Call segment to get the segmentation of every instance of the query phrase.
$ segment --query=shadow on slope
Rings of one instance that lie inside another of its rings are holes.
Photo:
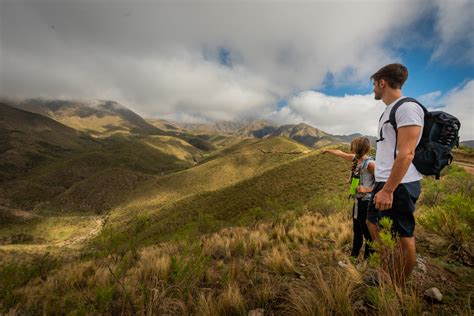
[[[203,192],[178,201],[159,210],[154,207],[143,207],[142,214],[129,220],[128,225],[139,234],[138,239],[145,244],[149,244],[170,239],[194,238],[203,233],[211,232],[223,227],[251,223],[256,220],[275,216],[275,212],[283,211],[288,208],[306,204],[315,199],[320,199],[332,193],[343,194],[342,190],[345,186],[349,164],[318,153],[314,153],[273,168],[261,174],[228,187],[211,192]]]
[[[86,149],[62,159],[58,159],[47,164],[40,165],[21,178],[0,187],[0,192],[10,207],[21,208],[27,210],[39,209],[48,211],[81,210],[102,213],[110,207],[117,205],[139,182],[149,178],[153,175],[163,175],[188,168],[195,164],[193,157],[199,155],[199,150],[180,139],[167,136],[155,136],[121,137],[116,136],[102,141],[102,147]],[[104,192],[93,196],[92,192]],[[102,185],[107,185],[107,187],[97,188]],[[90,192],[89,196],[83,192]],[[54,201],[54,203],[42,203]],[[120,185],[110,185],[116,183]]]
[[[111,215],[111,220],[119,220],[119,218],[127,218],[134,214],[143,212],[144,210],[154,212],[167,204],[200,192],[217,190],[255,176],[277,166],[301,156],[308,151],[307,147],[299,144],[285,137],[276,137],[257,141],[251,140],[250,145],[245,141],[242,147],[236,146],[232,151],[226,151],[224,155],[189,169],[151,180],[137,188],[133,194],[129,196],[130,202],[113,211]]]

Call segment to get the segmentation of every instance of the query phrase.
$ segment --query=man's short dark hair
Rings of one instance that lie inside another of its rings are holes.
[[[391,88],[396,89],[401,89],[403,85],[406,81],[408,77],[408,72],[407,68],[403,65],[398,63],[392,63],[394,64],[389,64],[381,68],[369,78],[376,81],[383,79],[388,83]]]

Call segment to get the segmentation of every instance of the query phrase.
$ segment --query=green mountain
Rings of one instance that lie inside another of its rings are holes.
[[[107,136],[118,133],[123,135],[136,134],[164,134],[163,130],[147,122],[140,116],[117,102],[106,100],[101,100],[86,102],[79,101],[61,100],[29,99],[23,101],[14,103],[15,107],[28,111],[44,115],[75,129],[90,133],[95,136]]]
[[[214,191],[253,177],[277,166],[302,156],[310,150],[305,146],[284,137],[273,137],[268,139],[242,140],[240,144],[232,146],[224,152],[217,153],[214,157],[210,157],[192,168],[153,179],[139,186],[129,198],[130,201],[111,213],[111,218],[129,218],[135,214],[146,212],[156,212],[165,205],[195,194],[206,191]]]
[[[21,175],[40,164],[48,163],[54,160],[62,158],[78,152],[87,148],[97,148],[101,146],[101,143],[86,134],[73,129],[47,117],[34,113],[21,110],[4,103],[0,103],[0,182],[2,182],[13,179]]]
[[[180,138],[163,135],[123,135],[117,134],[104,138],[93,138],[86,133],[74,129],[43,115],[22,110],[0,102],[0,205],[14,213],[15,209],[30,211],[34,209],[51,211],[89,211],[102,213],[120,201],[124,200],[127,193],[133,190],[136,184],[152,175],[163,175],[192,167],[202,158],[202,151]],[[117,184],[116,189],[107,194],[94,190],[98,183],[103,183],[102,189],[107,190],[106,183]],[[52,106],[56,103],[48,103],[48,107],[57,110],[65,105],[61,102],[56,109]],[[126,181],[126,179],[139,179],[135,181]]]

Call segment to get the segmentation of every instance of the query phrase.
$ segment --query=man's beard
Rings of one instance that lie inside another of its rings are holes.
[[[381,100],[381,95],[379,94],[374,94],[374,99],[377,100]]]

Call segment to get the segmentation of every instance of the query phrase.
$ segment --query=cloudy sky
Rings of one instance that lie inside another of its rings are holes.
[[[282,123],[305,122],[332,134],[347,134],[357,132],[375,135],[377,121],[385,105],[373,99],[370,75],[383,65],[393,62],[401,62],[407,65],[410,74],[404,90],[404,95],[418,97],[429,107],[442,109],[458,116],[462,122],[461,139],[474,139],[474,0],[400,1],[180,1],[22,0],[0,0],[0,95],[10,97],[34,97],[72,99],[113,99],[146,117],[156,117],[180,121],[207,122],[248,118],[266,118]]]

